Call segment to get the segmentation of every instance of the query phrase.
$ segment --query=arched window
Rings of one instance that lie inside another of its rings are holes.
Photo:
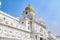
[[[29,30],[29,25],[28,28]]]
[[[37,39],[37,35],[35,35],[36,40]]]
[[[4,17],[3,19],[5,20],[7,18]]]
[[[44,29],[40,28],[40,32],[44,31],[42,30]]]
[[[24,23],[23,21],[22,24]]]
[[[6,24],[8,24],[8,21],[5,21]]]

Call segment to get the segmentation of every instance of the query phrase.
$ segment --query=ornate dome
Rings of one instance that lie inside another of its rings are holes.
[[[32,6],[28,5],[25,9],[26,10],[33,11],[33,10]]]

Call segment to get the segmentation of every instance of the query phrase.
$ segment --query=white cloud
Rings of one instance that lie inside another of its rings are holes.
[[[0,1],[0,5],[1,7],[1,3]]]

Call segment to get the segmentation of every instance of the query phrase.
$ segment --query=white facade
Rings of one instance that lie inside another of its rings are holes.
[[[54,33],[48,32],[48,40],[57,40],[56,37],[56,35],[52,34]]]
[[[59,40],[60,40],[60,36],[56,36],[56,39]]]
[[[12,16],[5,13],[1,11],[0,12],[0,40],[47,40],[47,35],[46,26],[45,26],[43,21],[41,19],[37,19],[34,11],[30,10],[26,10],[23,12],[23,16],[24,18],[23,19],[12,17]]]

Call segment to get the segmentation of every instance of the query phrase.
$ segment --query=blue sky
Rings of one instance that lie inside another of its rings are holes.
[[[2,3],[0,10],[1,10],[7,13],[8,14],[12,15],[12,16],[16,17],[20,16],[18,17],[22,18],[22,14],[28,4],[29,4],[34,8],[34,12],[35,11],[38,18],[41,17],[45,23],[47,27],[48,30],[57,35],[60,35],[60,0],[0,0]]]

